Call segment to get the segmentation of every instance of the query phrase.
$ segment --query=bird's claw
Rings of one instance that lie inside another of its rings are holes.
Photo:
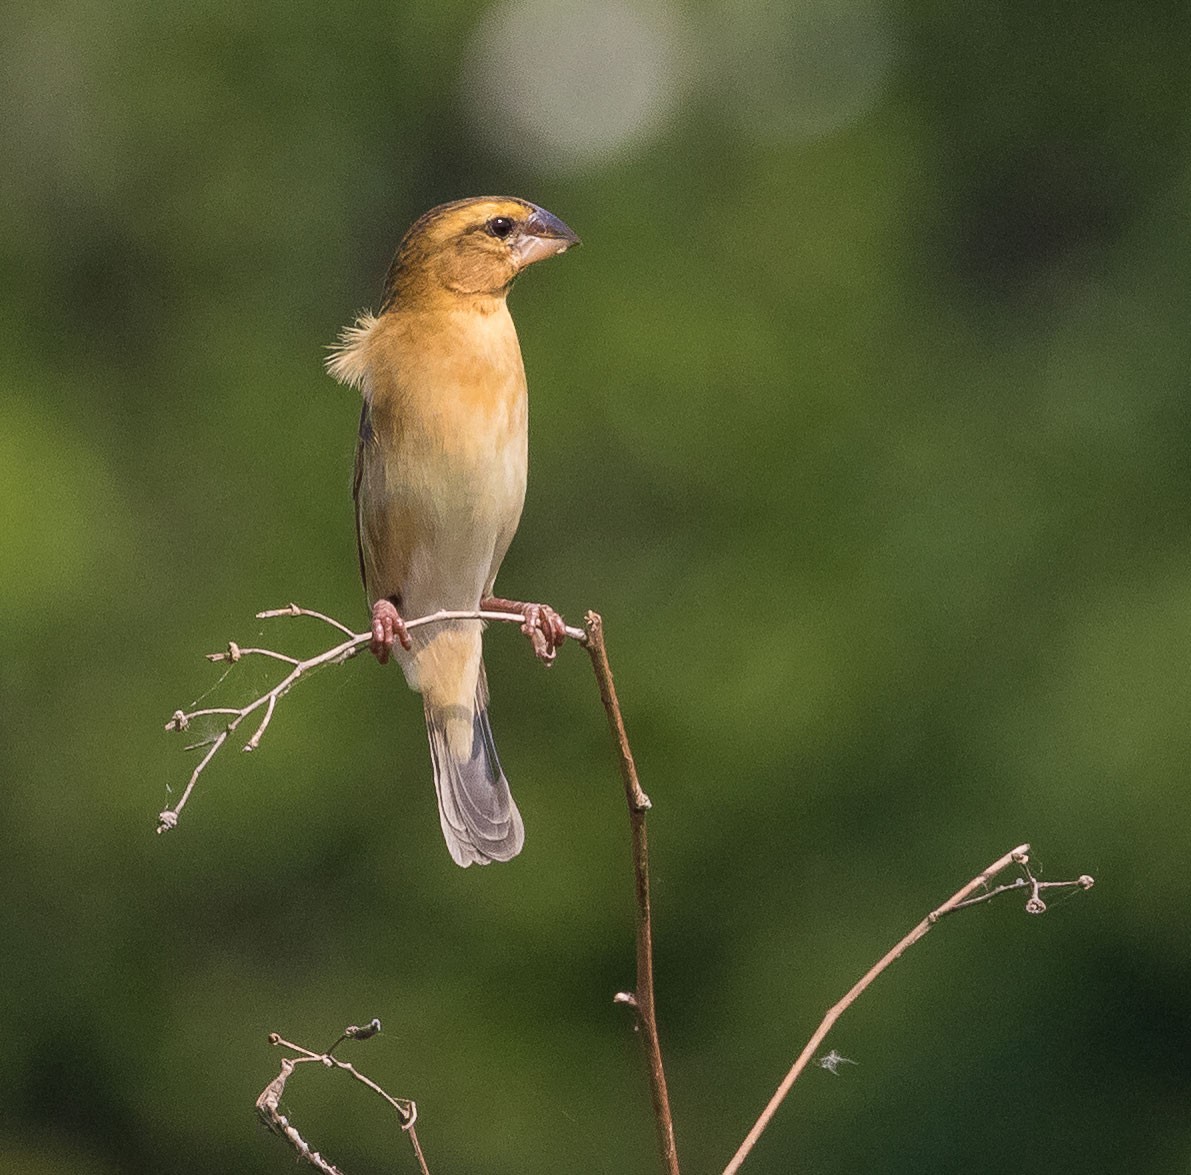
[[[519,613],[523,618],[521,630],[530,640],[535,655],[547,668],[554,662],[557,651],[566,639],[566,626],[562,617],[551,607],[544,604],[526,603],[495,597],[487,597],[481,601],[481,608],[485,610],[502,611]]]
[[[399,641],[403,648],[408,651],[412,648],[412,642],[403,619],[390,599],[380,599],[372,606],[372,637],[369,648],[381,665],[387,664],[390,657],[395,641]]]
[[[566,639],[566,626],[562,618],[554,609],[547,605],[530,603],[523,606],[524,621],[520,629],[530,640],[535,656],[545,665],[549,666],[554,662],[558,649]]]

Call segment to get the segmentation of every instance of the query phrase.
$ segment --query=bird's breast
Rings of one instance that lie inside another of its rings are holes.
[[[507,499],[509,490],[524,492],[527,433],[527,396],[524,370],[513,323],[506,312],[488,315],[468,314],[462,322],[447,320],[438,331],[429,331],[410,355],[397,365],[399,383],[392,389],[390,426],[394,461],[407,460],[415,481],[429,475],[435,494],[462,497],[475,508],[484,505],[477,498],[494,498],[494,506]],[[398,472],[398,485],[407,484]]]
[[[472,602],[489,574],[494,551],[503,549],[519,519],[525,495],[527,455],[527,401],[525,376],[515,329],[502,303],[500,313],[434,316],[440,321],[410,323],[377,352],[367,389],[375,441],[369,448],[362,503],[383,546],[408,569],[405,593],[419,594],[421,584],[441,602],[444,591]]]

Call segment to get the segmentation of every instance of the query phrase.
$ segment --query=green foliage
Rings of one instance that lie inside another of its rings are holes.
[[[653,1145],[644,1074],[615,991],[632,984],[632,896],[623,801],[586,659],[567,649],[546,676],[511,629],[487,637],[495,735],[527,825],[526,853],[508,866],[458,871],[440,841],[419,705],[395,672],[362,659],[295,690],[254,756],[221,753],[174,833],[155,838],[153,824],[194,764],[160,725],[220,677],[198,657],[232,639],[307,650],[325,634],[252,614],[294,599],[362,626],[348,486],[357,401],[321,373],[325,345],[376,293],[392,247],[413,217],[441,199],[505,190],[552,208],[582,235],[585,248],[530,274],[512,295],[532,388],[531,493],[500,584],[508,594],[601,611],[652,816],[659,999],[681,1154],[689,1172],[720,1170],[825,1007],[928,909],[1000,853],[1028,838],[1047,877],[1096,874],[1097,890],[1036,920],[996,903],[951,921],[869,992],[828,1042],[859,1063],[834,1076],[813,1068],[746,1167],[749,1172],[992,1171],[1022,1162],[1048,1172],[1180,1170],[1187,1150],[1189,975],[1186,766],[1191,750],[1191,432],[1188,427],[1187,11],[1180,5],[906,5],[885,13],[898,52],[881,98],[850,124],[812,142],[750,138],[710,92],[691,92],[658,139],[599,165],[551,171],[502,152],[502,124],[469,117],[456,96],[472,6],[103,5],[79,2],[8,13],[11,68],[2,74],[0,538],[0,938],[3,954],[0,1168],[30,1175],[285,1170],[282,1145],[253,1126],[252,1101],[277,1069],[265,1033],[326,1045],[346,1024],[380,1016],[384,1035],[340,1050],[393,1092],[415,1098],[432,1171],[652,1171]],[[351,1175],[407,1160],[366,1095],[331,1081],[302,1093],[316,1143]],[[248,699],[263,679],[239,666],[221,696]]]

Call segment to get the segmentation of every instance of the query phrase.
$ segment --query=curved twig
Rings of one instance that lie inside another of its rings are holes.
[[[342,1061],[331,1054],[346,1039],[367,1039],[380,1031],[380,1021],[375,1019],[365,1026],[349,1026],[325,1053],[317,1053],[283,1039],[276,1033],[269,1034],[269,1044],[292,1050],[299,1056],[282,1060],[279,1074],[265,1088],[256,1100],[257,1113],[269,1129],[287,1139],[299,1157],[324,1175],[344,1175],[341,1171],[310,1146],[297,1129],[279,1109],[287,1081],[299,1064],[314,1062],[345,1072],[384,1100],[397,1114],[403,1131],[409,1139],[421,1175],[430,1175],[416,1132],[417,1106],[413,1100],[390,1095],[378,1084],[357,1070],[351,1063]]]
[[[1038,883],[1029,869],[1029,844],[1023,844],[1006,853],[930,913],[862,976],[843,998],[830,1008],[722,1174],[735,1175],[799,1077],[835,1023],[884,970],[927,934],[940,919],[961,909],[1009,891],[1031,885],[1032,895],[1025,907],[1029,913],[1042,913],[1047,908],[1038,896],[1038,888],[1063,885],[1068,888],[1091,889],[1094,879],[1084,874],[1077,881]],[[978,897],[971,896],[1006,869],[1015,864],[1021,868],[1025,876],[1017,882],[1001,886]]]

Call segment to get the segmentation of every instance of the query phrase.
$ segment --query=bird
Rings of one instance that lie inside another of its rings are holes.
[[[326,363],[330,375],[363,395],[352,480],[360,574],[371,611],[371,651],[382,665],[395,656],[410,687],[422,696],[441,826],[450,855],[459,866],[510,860],[524,847],[524,826],[493,743],[482,654],[482,621],[449,620],[408,630],[404,621],[441,611],[501,610],[517,613],[539,659],[549,665],[565,638],[565,623],[552,607],[493,596],[496,576],[518,526],[525,498],[528,454],[527,385],[518,336],[505,299],[520,272],[579,243],[577,235],[557,216],[521,198],[475,197],[439,205],[416,220],[402,238],[386,275],[380,311],[364,313],[343,330]]]

